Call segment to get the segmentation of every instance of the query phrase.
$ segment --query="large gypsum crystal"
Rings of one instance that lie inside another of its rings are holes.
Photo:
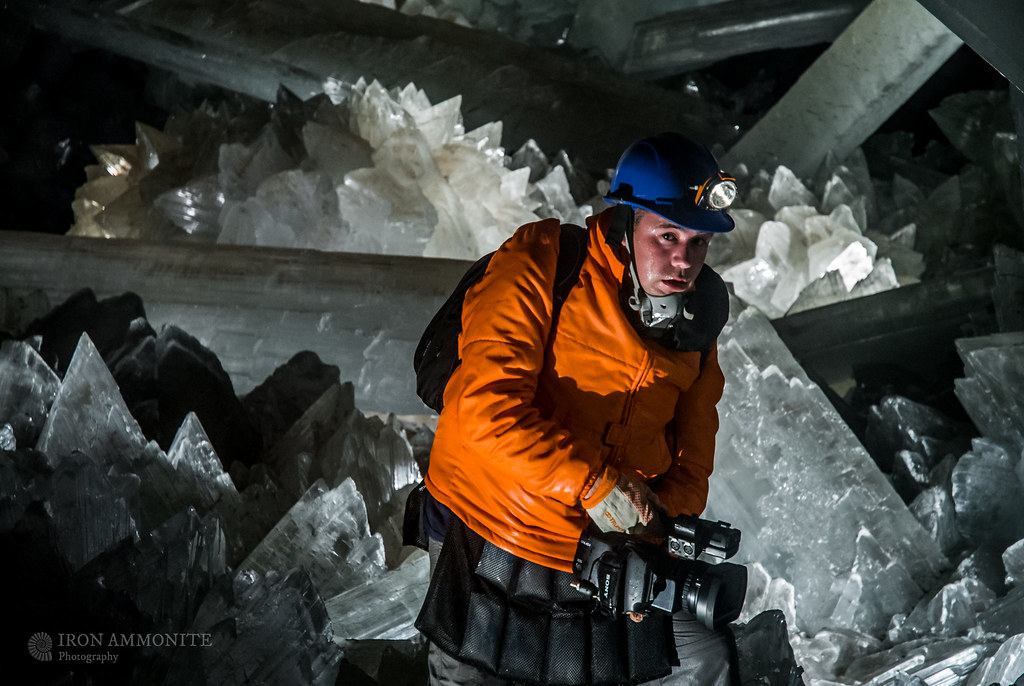
[[[1001,444],[988,439],[979,438],[974,440],[972,450],[960,457],[952,473],[952,493],[956,508],[958,527],[964,539],[975,544],[990,544],[1005,547],[1024,537],[1024,511],[1019,507],[1024,494],[1024,481],[1020,477],[1020,454],[1009,451]]]
[[[716,237],[708,258],[735,285],[737,294],[772,318],[916,282],[930,273],[943,273],[988,265],[988,246],[1000,244],[1020,246],[1021,225],[1019,167],[1011,142],[1016,136],[1005,91],[979,91],[950,96],[930,113],[953,144],[932,144],[924,155],[914,156],[912,137],[876,133],[843,161],[827,154],[813,179],[801,179],[784,164],[765,170],[734,169],[740,179],[741,196],[731,212],[737,219],[738,231]],[[1018,319],[1019,306],[1004,296],[998,314],[1008,322]],[[1004,247],[995,249],[1009,277],[1014,272]],[[744,213],[761,215],[752,240]],[[999,284],[1001,294],[1019,290],[1010,277]],[[791,208],[800,210],[798,222],[778,216]],[[792,232],[781,232],[775,221],[789,223]],[[963,250],[964,245],[985,246],[982,250]],[[838,209],[846,217],[839,222],[835,214]],[[973,163],[963,166],[964,156]]]
[[[126,545],[112,549],[95,558],[74,576],[71,583],[84,594],[110,598],[121,595],[132,599],[147,625],[141,628],[154,631],[179,632],[187,631],[201,602],[211,589],[230,578],[230,569],[227,564],[225,538],[218,519],[210,515],[201,517],[191,508],[186,508],[166,520],[163,524]],[[119,609],[115,602],[109,612],[115,616]],[[159,651],[154,651],[152,657],[159,658]]]
[[[960,531],[966,540],[1005,546],[1024,538],[1024,520],[1019,504],[1024,492],[1024,404],[1015,390],[1024,385],[1024,333],[1005,333],[956,341],[957,349],[964,362],[965,378],[955,380],[955,393],[982,436],[973,440],[972,449],[961,456],[952,473],[953,493]]]
[[[367,524],[365,504],[352,479],[347,479],[331,490],[323,481],[317,481],[275,526],[240,565],[239,569],[260,574],[300,566],[307,569],[320,592],[329,597],[379,576],[384,568],[384,546],[380,536],[371,533]]]
[[[336,642],[342,644],[355,640],[408,640],[417,638],[419,633],[414,624],[423,603],[429,581],[429,558],[423,551],[418,551],[397,567],[387,571],[370,583],[354,587],[325,599],[326,610],[331,617]],[[388,608],[385,613],[380,608]]]
[[[887,290],[918,280],[921,262],[908,256],[913,251],[890,236],[869,230],[867,207],[873,205],[873,191],[863,154],[859,151],[843,164],[829,157],[823,164],[815,193],[785,165],[778,165],[771,177],[764,171],[747,179],[746,194],[732,213],[737,219],[738,230],[715,238],[719,244],[709,254],[709,263],[718,268],[743,300],[754,305],[771,318]]]
[[[45,362],[34,347],[23,341],[8,340],[0,343],[0,422],[10,426],[11,437],[15,442],[30,446],[35,445],[51,406],[56,396],[60,381],[57,375]]]
[[[458,97],[434,104],[412,84],[395,90],[360,80],[355,84],[327,83],[326,93],[304,102],[282,89],[275,107],[239,99],[229,107],[202,106],[197,111],[171,116],[164,133],[140,124],[136,146],[95,146],[94,153],[103,164],[91,168],[88,181],[77,192],[75,235],[164,239],[170,238],[343,251],[473,258],[492,250],[518,226],[550,214],[580,224],[591,208],[574,199],[569,187],[579,174],[566,158],[549,167],[533,185],[527,172],[514,169],[502,146],[500,121],[465,132]],[[150,213],[144,198],[155,198]],[[215,158],[202,151],[220,150]]]
[[[971,673],[979,664],[984,656],[990,652],[989,644],[976,644],[969,640],[956,638],[943,641],[920,644],[900,644],[888,650],[853,660],[846,672],[846,678],[854,683],[889,684],[955,684],[961,682],[962,675]]]
[[[956,343],[957,350],[964,363],[965,378],[955,380],[955,394],[983,436],[1006,444],[1011,453],[1019,457],[1024,448],[1024,402],[1019,389],[1024,388],[1024,331],[966,339],[958,339]]]
[[[116,596],[117,600],[101,618],[98,609],[84,619],[93,631],[112,622],[124,630],[209,631],[214,642],[207,656],[182,651],[169,655],[124,655],[125,660],[141,659],[140,673],[168,674],[163,683],[196,683],[199,677],[225,679],[236,670],[262,674],[275,683],[333,683],[339,656],[322,599],[381,577],[385,561],[381,536],[369,532],[365,506],[352,478],[344,478],[336,489],[325,489],[321,481],[283,517],[282,490],[261,463],[246,471],[241,493],[224,471],[196,415],[188,414],[167,453],[144,439],[129,419],[112,377],[87,335],[83,335],[55,401],[39,446],[53,451],[54,457],[29,448],[14,450],[14,440],[0,452],[0,529],[8,546],[29,535],[32,521],[39,547],[50,550],[83,594],[82,605]],[[364,416],[353,409],[349,384],[347,420],[335,431],[347,457],[335,465],[334,479],[347,470],[367,485],[375,500],[394,498],[419,474],[410,446],[396,421]],[[411,624],[427,583],[423,555],[387,576],[372,614],[391,619],[374,629],[360,628],[361,638],[416,633]],[[264,660],[266,640],[272,634],[280,660]],[[371,461],[378,456],[387,475],[387,494]],[[239,575],[231,581],[240,554],[252,550]],[[411,591],[382,592],[389,585]],[[311,541],[295,533],[315,531]],[[391,605],[405,612],[380,611]],[[259,532],[260,521],[274,519]]]
[[[943,553],[949,555],[961,545],[962,539],[957,525],[955,505],[949,488],[944,485],[927,488],[917,495],[909,505],[911,512],[936,542]]]
[[[353,480],[362,500],[369,528],[382,537],[388,568],[398,564],[402,553],[402,526],[406,496],[422,476],[404,428],[395,417],[366,416],[355,407],[352,383],[333,385],[304,413],[266,454],[265,459],[286,489],[298,497],[321,478],[329,489],[337,487],[348,478]]]
[[[993,655],[984,659],[966,682],[966,686],[981,686],[995,683],[999,684],[1008,683],[1019,684],[1024,673],[1024,634],[1018,634],[1005,641],[996,651]]]
[[[307,683],[323,668],[331,674],[337,654],[327,640],[347,651],[366,640],[408,641],[427,575],[424,555],[392,556],[387,535],[374,526],[371,501],[391,518],[407,486],[417,478],[413,450],[394,417],[363,416],[355,407],[352,385],[334,383],[285,430],[259,464],[235,469],[228,481],[200,423],[189,417],[166,455],[150,441],[131,460],[106,457],[103,467],[75,448],[73,428],[53,444],[72,447],[61,463],[61,495],[49,503],[62,514],[46,521],[67,531],[54,541],[75,563],[80,584],[108,573],[123,592],[124,603],[151,612],[159,593],[181,600],[153,619],[177,626],[191,619],[196,602],[204,606],[190,626],[198,632],[215,625],[216,650],[187,666],[223,677],[244,664],[260,674],[302,663]],[[751,595],[746,619],[765,610],[780,610],[802,638],[794,643],[800,663],[815,661],[821,677],[832,680],[860,653],[880,651],[879,641],[866,633],[879,624],[896,638],[913,638],[870,668],[860,661],[857,674],[880,674],[900,663],[924,678],[929,670],[967,669],[995,650],[996,639],[974,642],[958,634],[955,651],[948,636],[965,631],[981,631],[1010,635],[1020,626],[1022,596],[1017,588],[995,600],[965,574],[927,592],[936,558],[925,531],[907,524],[907,514],[865,454],[780,343],[767,319],[751,307],[738,312],[722,340],[721,360],[729,381],[720,409],[724,423],[708,516],[728,519],[744,532],[741,555],[751,561]],[[47,497],[53,471],[42,456],[25,448],[0,463],[3,498],[0,521],[20,527]],[[104,403],[112,392],[98,367],[98,355],[82,354],[64,382],[71,388],[93,388]],[[218,560],[226,559],[232,575],[252,550],[252,574],[234,577],[234,591],[217,579]],[[145,577],[165,559],[175,574],[187,569],[183,584]],[[257,646],[272,634],[284,660],[269,665]],[[192,536],[197,567],[181,566],[187,546],[175,536]],[[101,446],[117,442],[93,439],[94,431],[80,431],[82,445]],[[83,407],[80,421],[99,422],[102,408]],[[183,665],[170,666],[179,683],[189,683]],[[83,492],[96,494],[101,503],[78,503]],[[1008,550],[1006,569],[1019,569]],[[320,386],[303,392],[305,405]],[[82,537],[92,542],[87,549],[75,546]],[[132,560],[143,560],[134,578]],[[75,520],[96,517],[100,523]]]
[[[76,451],[63,457],[50,477],[45,499],[52,522],[58,548],[72,570],[77,570],[100,554],[123,541],[135,538],[139,534],[130,504],[131,497],[124,492],[132,487],[131,480],[107,475],[102,467],[92,458]]]
[[[795,625],[810,634],[833,625],[876,634],[883,632],[892,614],[911,609],[947,563],[935,543],[921,527],[818,387],[811,383],[762,314],[751,308],[740,310],[734,302],[734,314],[721,339],[719,356],[726,375],[725,394],[719,404],[721,423],[708,509],[712,517],[727,520],[744,532],[741,558],[762,563],[771,577],[788,580],[795,589]]]
[[[135,418],[131,415],[109,370],[87,334],[82,334],[35,447],[55,464],[73,452],[80,450],[106,469],[115,467],[125,472],[131,472],[134,461],[139,458],[147,443]]]
[[[976,579],[968,577],[956,580],[941,587],[937,592],[922,600],[909,615],[894,622],[895,626],[890,626],[888,636],[893,643],[905,642],[923,635],[934,635],[944,637],[953,637],[966,634],[977,625],[977,611],[990,606],[996,598],[994,592]]]
[[[946,455],[960,456],[968,446],[964,436],[969,435],[969,428],[933,408],[902,396],[889,395],[882,398],[881,402],[869,408],[864,441],[867,448],[884,472],[892,472],[899,451],[911,451],[921,456],[926,470],[935,467]]]
[[[168,684],[232,683],[242,675],[248,680],[274,684],[330,686],[335,683],[341,652],[332,639],[331,625],[322,600],[309,574],[300,568],[289,572],[270,571],[265,574],[244,572],[212,589],[198,609],[189,631],[211,635],[213,644],[190,663],[176,663],[163,682]]]

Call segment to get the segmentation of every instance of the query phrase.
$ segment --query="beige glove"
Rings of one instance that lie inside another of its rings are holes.
[[[594,484],[587,495],[581,501],[591,518],[602,531],[607,532],[615,531],[627,533],[635,533],[656,518],[657,498],[646,484],[641,481],[619,474],[613,468],[607,468],[605,472]]]

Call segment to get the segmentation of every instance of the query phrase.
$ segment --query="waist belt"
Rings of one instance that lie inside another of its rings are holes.
[[[637,684],[670,674],[675,655],[670,615],[651,614],[638,624],[625,616],[609,617],[593,611],[593,602],[571,586],[575,575],[523,560],[489,543],[453,516],[416,625],[419,630],[437,646],[455,658],[510,681],[531,684],[574,686]]]

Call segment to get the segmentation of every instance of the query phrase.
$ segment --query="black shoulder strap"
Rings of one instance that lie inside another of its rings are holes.
[[[571,290],[578,280],[582,267],[587,255],[587,248],[588,232],[585,228],[571,224],[562,224],[559,239],[559,250],[553,287],[553,305],[551,331],[555,330],[562,307]]]
[[[457,350],[459,333],[462,329],[462,306],[466,291],[484,275],[493,253],[488,253],[471,265],[449,297],[427,325],[414,353],[413,364],[416,375],[417,393],[427,406],[440,413],[443,403],[443,392],[449,378],[460,363]],[[566,223],[559,233],[559,250],[553,287],[552,333],[555,328],[560,311],[569,293],[578,280],[587,252],[588,231],[584,228]]]
[[[469,267],[449,297],[437,311],[425,329],[414,353],[413,364],[416,375],[417,393],[427,406],[440,413],[443,403],[443,392],[449,378],[460,363],[458,355],[458,338],[462,328],[462,308],[465,292],[482,277],[494,253],[492,252],[481,257]]]

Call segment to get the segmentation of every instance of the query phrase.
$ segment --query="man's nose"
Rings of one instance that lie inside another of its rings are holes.
[[[692,265],[692,261],[691,248],[685,243],[679,243],[673,251],[672,258],[672,263],[673,267],[684,269]]]

